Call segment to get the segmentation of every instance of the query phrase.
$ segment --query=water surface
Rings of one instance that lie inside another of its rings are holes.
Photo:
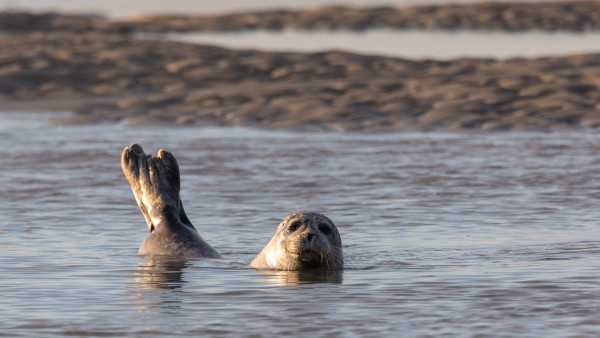
[[[337,31],[312,31],[308,30],[260,31],[201,33],[179,33],[160,36],[177,41],[204,44],[211,44],[232,49],[256,49],[268,51],[317,52],[339,50],[363,54],[369,54],[418,59],[424,58],[446,60],[462,57],[481,58],[495,58],[502,59],[518,57],[535,57],[562,56],[577,53],[600,53],[600,33],[596,32],[581,33],[532,31],[528,32],[494,32],[461,30],[455,31],[400,30],[374,29],[361,32],[341,30]],[[145,37],[157,37],[157,35],[145,35]]]
[[[4,113],[0,115],[1,196],[0,255],[0,325],[3,335],[44,337],[85,336],[307,336],[381,336],[402,333],[409,336],[594,336],[600,333],[600,169],[600,136],[591,132],[549,133],[446,134],[442,133],[354,134],[293,133],[235,129],[132,127],[110,125],[59,127],[48,125],[44,114]],[[227,258],[223,260],[190,260],[148,259],[135,253],[148,231],[117,161],[123,146],[140,141],[149,152],[164,146],[178,157],[183,177],[182,198],[189,216],[205,238]],[[280,218],[297,209],[323,211],[338,223],[349,265],[343,273],[258,272],[246,265],[270,238]]]

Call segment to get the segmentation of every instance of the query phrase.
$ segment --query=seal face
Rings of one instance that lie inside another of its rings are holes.
[[[310,212],[310,213],[295,212],[285,218],[279,225],[275,234],[270,241],[251,263],[252,267],[259,269],[282,270],[298,270],[321,269],[331,270],[342,269],[344,264],[341,237],[335,224],[323,214]]]

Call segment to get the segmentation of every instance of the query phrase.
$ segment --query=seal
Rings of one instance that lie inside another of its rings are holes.
[[[167,256],[221,258],[221,255],[206,242],[202,238],[185,213],[180,196],[180,171],[175,157],[169,152],[163,149],[159,150],[156,157],[146,154],[140,145],[134,144],[122,150],[121,165],[124,174],[131,187],[136,201],[150,231],[150,235],[144,240],[139,249],[139,255],[163,255]],[[278,227],[275,235],[251,263],[252,268],[267,270],[342,270],[344,263],[341,238],[335,223],[323,214],[311,212],[294,212],[286,217]]]
[[[143,148],[136,143],[122,150],[121,165],[124,174],[132,189],[134,196],[150,230],[150,235],[144,240],[139,249],[139,254],[168,255],[168,256],[221,258],[221,255],[206,242],[202,238],[190,221],[185,212],[180,197],[180,176],[179,167],[175,158],[170,152],[160,149],[156,157],[145,154]]]
[[[333,270],[342,269],[344,265],[341,237],[335,224],[323,214],[311,212],[294,212],[285,218],[279,225],[274,235],[268,243],[252,262],[250,266],[257,269],[274,270],[309,270],[316,269]]]

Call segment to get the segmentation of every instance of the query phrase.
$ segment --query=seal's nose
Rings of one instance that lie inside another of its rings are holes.
[[[310,242],[315,235],[316,234],[310,233],[308,233],[307,236],[307,241]]]

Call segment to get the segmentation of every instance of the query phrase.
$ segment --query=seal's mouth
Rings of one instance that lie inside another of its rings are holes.
[[[319,253],[312,251],[305,251],[301,253],[299,258],[300,264],[303,268],[315,268],[320,266],[321,265],[322,257]]]

